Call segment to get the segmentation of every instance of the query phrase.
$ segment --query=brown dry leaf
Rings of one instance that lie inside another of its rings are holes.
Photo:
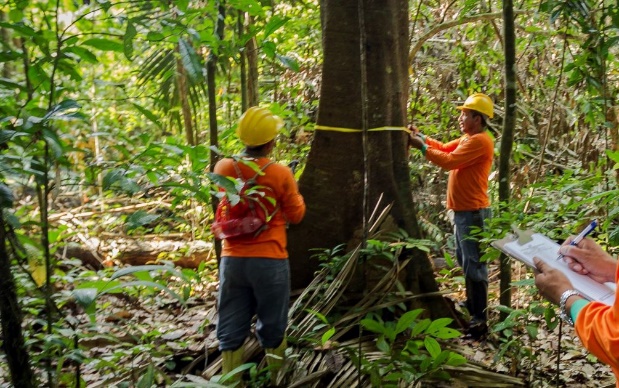
[[[117,322],[130,319],[133,317],[133,313],[130,312],[125,310],[120,310],[107,316],[105,319],[106,322]]]

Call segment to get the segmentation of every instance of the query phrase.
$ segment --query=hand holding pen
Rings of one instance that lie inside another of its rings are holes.
[[[576,246],[592,232],[597,226],[597,220],[593,220],[590,224],[577,235],[569,244],[569,245],[574,246]],[[560,260],[564,258],[564,254],[560,253],[556,260]]]

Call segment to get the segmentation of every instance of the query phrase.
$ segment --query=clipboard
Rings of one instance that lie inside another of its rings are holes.
[[[591,301],[598,301],[611,306],[615,303],[615,290],[607,285],[595,281],[587,276],[576,273],[570,269],[564,260],[558,259],[559,253],[558,252],[560,245],[543,234],[530,230],[523,231],[513,227],[515,233],[509,234],[503,239],[493,241],[491,245],[511,257],[520,261],[529,267],[535,269],[533,258],[537,257],[552,267],[561,271],[570,281],[575,289],[582,294],[582,296]]]

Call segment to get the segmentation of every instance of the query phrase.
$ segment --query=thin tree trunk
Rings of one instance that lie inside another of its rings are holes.
[[[181,115],[182,113],[184,131],[187,144],[192,146],[196,144],[196,141],[193,128],[192,115],[189,103],[189,93],[187,83],[187,75],[180,58],[177,58],[176,62],[178,95],[181,103]],[[178,52],[178,44],[175,50]]]
[[[248,92],[247,61],[246,48],[241,49],[239,54],[240,68],[241,97],[241,109],[243,112],[248,109]],[[244,29],[243,13],[240,11],[238,11],[237,20],[237,33],[240,38],[243,35]]]
[[[255,37],[253,37],[246,43],[245,50],[247,61],[247,83],[248,107],[257,106],[259,102],[259,79],[258,66],[257,45]],[[251,25],[253,19],[248,15],[246,15],[245,20],[247,24]]]
[[[517,91],[515,41],[513,2],[512,0],[505,0],[503,4],[504,34],[505,43],[504,47],[505,53],[505,110],[504,125],[502,134],[499,165],[499,198],[501,211],[507,211],[510,198],[509,177],[510,157],[513,144],[513,136],[516,123],[516,95]],[[506,255],[502,254],[500,260],[500,303],[505,306],[511,306],[511,264],[509,259]],[[507,319],[507,313],[501,312],[501,320]]]
[[[216,71],[217,57],[211,50],[207,63],[207,88],[209,103],[209,132],[210,136],[209,141],[210,146],[217,147],[218,143],[217,103],[216,96]],[[215,29],[215,35],[219,40],[223,35],[224,24],[225,16],[225,9],[222,1],[218,7],[219,16]],[[210,155],[210,171],[213,172],[216,163],[219,157],[217,153],[211,148]],[[221,241],[216,239],[215,242],[215,250],[218,263],[221,256]],[[211,196],[211,203],[214,215],[218,202],[216,196]]]

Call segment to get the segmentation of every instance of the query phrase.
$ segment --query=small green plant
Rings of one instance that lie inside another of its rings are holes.
[[[497,306],[497,310],[507,315],[506,319],[491,327],[491,331],[502,335],[499,336],[501,343],[499,349],[494,358],[494,362],[507,361],[510,366],[510,371],[512,375],[516,374],[517,370],[523,367],[527,367],[535,362],[539,357],[539,350],[533,349],[532,344],[538,337],[539,327],[544,320],[549,330],[553,330],[557,327],[559,320],[554,309],[546,303],[533,300],[530,304],[524,308],[520,308],[516,309],[501,305]],[[530,292],[534,292],[533,283],[534,279],[526,279],[518,282],[513,282],[512,285],[520,287],[530,287]]]
[[[449,350],[443,349],[439,341],[458,337],[461,333],[447,326],[453,322],[451,318],[442,318],[435,320],[421,317],[423,309],[416,309],[405,313],[395,322],[389,321],[385,322],[375,314],[370,314],[360,322],[363,329],[378,334],[376,346],[381,355],[377,357],[373,355],[371,359],[363,355],[358,355],[352,350],[352,357],[358,362],[361,358],[362,372],[369,375],[373,386],[394,387],[403,382],[409,384],[418,382],[425,378],[448,380],[450,377],[444,366],[456,366],[466,363],[466,359],[461,355]]]

